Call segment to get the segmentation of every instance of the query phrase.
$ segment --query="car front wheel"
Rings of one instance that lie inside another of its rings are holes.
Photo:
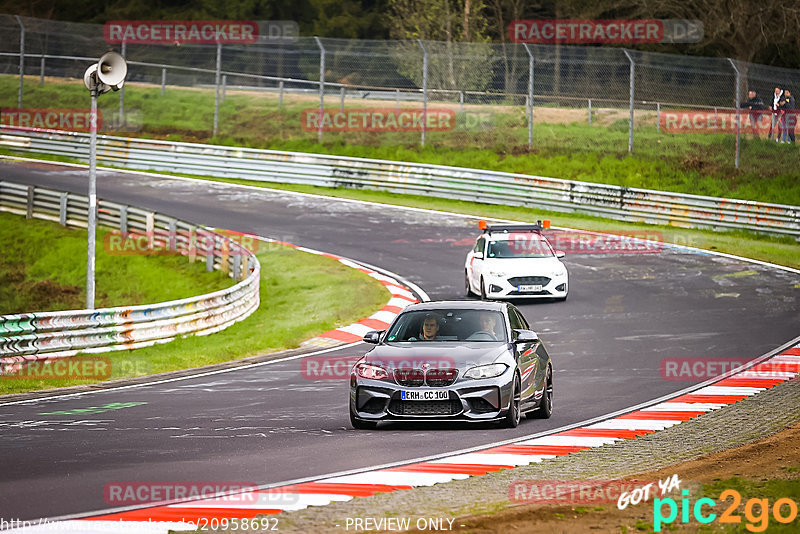
[[[350,421],[353,428],[361,430],[368,430],[377,428],[377,422],[371,421],[367,421],[360,419],[353,413],[351,408],[350,415]]]
[[[516,375],[513,383],[511,399],[509,409],[503,422],[503,426],[507,428],[516,428],[519,424],[521,416],[520,411],[520,404],[521,394],[520,379]]]
[[[553,387],[552,370],[548,365],[545,381],[545,388],[539,408],[530,414],[532,417],[542,419],[547,419],[551,417],[553,409]]]
[[[465,269],[465,294],[468,298],[472,296],[473,292],[470,284],[468,272]]]

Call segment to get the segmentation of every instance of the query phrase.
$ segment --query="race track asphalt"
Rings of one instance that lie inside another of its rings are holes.
[[[665,249],[645,254],[569,254],[565,259],[571,282],[569,299],[564,303],[522,302],[520,308],[547,345],[554,362],[555,414],[549,421],[526,420],[515,430],[457,425],[387,425],[375,431],[355,431],[348,425],[346,380],[309,380],[302,375],[300,359],[243,368],[219,374],[121,390],[103,390],[75,397],[46,399],[0,406],[0,517],[26,520],[105,510],[104,486],[121,481],[219,481],[271,484],[433,455],[541,432],[595,417],[675,392],[700,381],[665,380],[658,367],[667,358],[708,358],[718,361],[750,359],[764,354],[798,335],[800,275],[769,267],[685,250]],[[463,260],[478,230],[473,218],[223,184],[102,170],[98,174],[98,197],[147,208],[199,224],[252,233],[352,258],[389,270],[419,285],[434,299],[463,297]],[[39,163],[1,161],[0,179],[86,194],[88,179],[87,169]],[[144,403],[88,415],[53,414],[112,403]],[[363,344],[329,353],[357,358],[369,348]]]

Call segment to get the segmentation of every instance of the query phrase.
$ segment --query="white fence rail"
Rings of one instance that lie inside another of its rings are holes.
[[[800,237],[800,207],[794,206],[657,191],[527,175],[434,165],[345,157],[108,136],[98,136],[98,163],[127,168],[259,181],[370,189],[569,212],[576,212],[636,222],[717,229],[744,229]],[[81,133],[1,127],[0,145],[16,150],[64,156],[88,162],[89,135]]]
[[[239,282],[229,288],[199,296],[156,304],[99,309],[17,314],[0,316],[0,369],[29,360],[71,356],[79,352],[102,352],[136,348],[165,342],[184,335],[204,335],[219,331],[249,316],[259,305],[260,264],[254,254],[239,245],[231,237],[153,212],[101,200],[98,204],[98,223],[118,230],[121,243],[126,235],[145,239],[146,247],[162,252],[186,255],[190,261],[205,261],[207,270],[222,270]],[[0,181],[0,210],[36,218],[57,221],[64,225],[87,227],[88,198],[80,195]]]

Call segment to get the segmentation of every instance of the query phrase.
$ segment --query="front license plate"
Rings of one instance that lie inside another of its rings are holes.
[[[518,291],[523,292],[537,292],[542,291],[543,287],[542,285],[521,285],[518,287]]]
[[[449,392],[446,390],[401,390],[401,400],[416,401],[426,401],[449,400]]]

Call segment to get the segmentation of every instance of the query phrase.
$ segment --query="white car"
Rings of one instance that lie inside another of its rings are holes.
[[[539,224],[513,225],[487,225],[482,220],[479,226],[483,229],[483,234],[477,238],[474,247],[467,255],[465,263],[465,288],[467,296],[478,294],[482,299],[549,298],[559,300],[566,300],[569,287],[567,267],[559,260],[565,256],[564,252],[554,250],[542,233],[543,227]]]

